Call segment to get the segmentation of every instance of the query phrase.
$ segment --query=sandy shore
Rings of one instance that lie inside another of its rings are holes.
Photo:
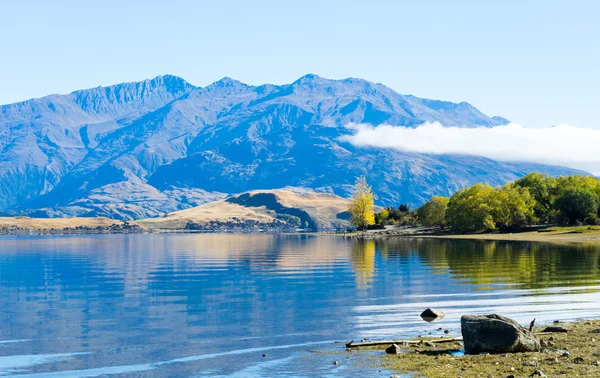
[[[595,243],[600,244],[600,230],[581,230],[578,228],[568,228],[555,231],[539,232],[527,232],[507,234],[476,234],[454,235],[422,235],[418,237],[430,238],[453,239],[484,240],[513,241],[549,242],[558,243]]]
[[[421,227],[388,227],[382,230],[372,230],[361,232],[351,232],[344,234],[340,233],[328,234],[322,235],[349,237],[347,238],[368,239],[405,238],[425,238],[448,239],[477,240],[506,241],[521,241],[540,242],[563,243],[596,244],[600,244],[600,226],[570,226],[566,227],[556,227],[540,228],[533,231],[529,231],[512,233],[491,233],[469,234],[454,234],[450,232],[442,232],[438,229]]]

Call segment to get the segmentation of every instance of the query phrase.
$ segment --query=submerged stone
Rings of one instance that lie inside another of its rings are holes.
[[[441,311],[436,309],[430,308],[429,308],[425,310],[420,315],[422,319],[429,322],[434,321],[434,320],[443,318],[445,314]]]

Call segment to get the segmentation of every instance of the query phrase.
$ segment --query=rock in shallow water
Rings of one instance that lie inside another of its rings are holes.
[[[523,327],[514,320],[495,314],[480,316],[464,315],[461,319],[461,328],[466,354],[495,353],[509,353],[538,351],[541,349],[539,340],[534,334]]]
[[[434,320],[443,318],[445,314],[441,311],[436,309],[430,308],[428,308],[421,313],[421,318],[426,321],[432,321]]]

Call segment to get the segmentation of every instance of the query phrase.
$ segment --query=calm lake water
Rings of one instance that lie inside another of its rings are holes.
[[[127,377],[282,376],[306,377],[327,376],[389,376],[389,372],[355,365],[366,354],[345,353],[338,355],[310,351],[344,351],[336,341],[443,334],[437,328],[449,329],[452,335],[460,335],[459,322],[461,314],[498,312],[526,323],[537,317],[538,322],[600,316],[600,249],[592,247],[568,247],[547,244],[413,239],[360,242],[331,237],[252,235],[183,235],[141,235],[0,237],[0,376],[47,377],[92,377],[110,374]],[[419,317],[420,312],[429,306],[443,310],[447,315],[441,322],[425,323]]]

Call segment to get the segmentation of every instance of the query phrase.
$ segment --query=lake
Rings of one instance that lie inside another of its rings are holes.
[[[210,234],[148,235],[30,236],[0,238],[0,376],[39,377],[91,377],[109,375],[128,377],[188,377],[223,376],[254,377],[277,376],[314,377],[390,376],[387,372],[360,363],[365,356],[377,356],[380,352],[329,353],[345,350],[337,341],[443,334],[441,330],[448,329],[451,335],[460,335],[460,315],[498,312],[527,324],[536,317],[537,323],[600,316],[600,247],[526,243],[420,239],[393,239],[377,241],[359,241],[332,237],[265,235],[225,235]],[[447,314],[440,322],[424,323],[418,315],[427,307],[439,308]]]

